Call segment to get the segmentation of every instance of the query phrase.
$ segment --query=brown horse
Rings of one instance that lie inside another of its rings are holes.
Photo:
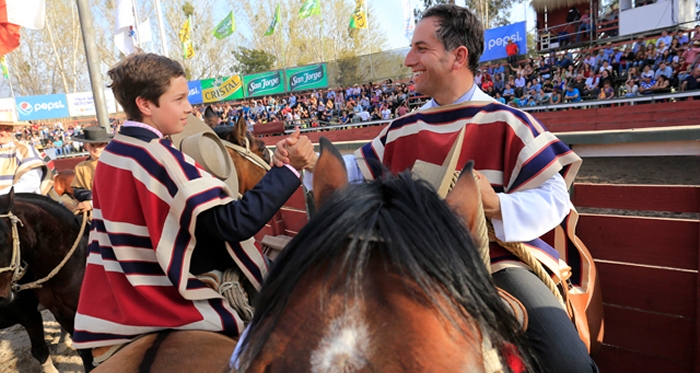
[[[43,323],[36,304],[40,303],[53,314],[63,329],[72,334],[75,314],[86,262],[87,234],[82,219],[48,197],[32,194],[14,194],[11,190],[9,194],[0,197],[0,238],[0,306],[9,304],[7,308],[0,308],[0,326],[4,327],[17,323],[24,325],[32,341],[32,355],[43,365],[45,373],[54,371],[43,337]],[[91,368],[92,359],[88,351],[79,351],[87,371]]]
[[[326,139],[321,138],[322,153],[315,170],[314,190],[320,210],[288,245],[277,260],[259,295],[255,315],[232,360],[237,371],[249,373],[308,372],[532,372],[532,361],[516,321],[504,306],[463,222],[475,229],[479,208],[479,195],[469,164],[445,202],[423,183],[414,181],[409,174],[389,176],[364,184],[346,185],[347,175],[340,154]]]
[[[262,178],[270,168],[271,160],[271,155],[265,144],[262,140],[251,135],[247,129],[248,128],[242,115],[234,126],[218,126],[213,129],[221,139],[226,141],[224,143],[235,167],[238,178],[239,187],[238,189],[241,194],[248,190],[252,189]]]

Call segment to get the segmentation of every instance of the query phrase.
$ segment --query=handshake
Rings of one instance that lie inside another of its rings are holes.
[[[305,136],[301,136],[299,126],[289,137],[278,142],[272,160],[273,164],[278,167],[283,167],[286,163],[300,171],[304,169],[312,171],[315,166],[318,156],[311,141]]]

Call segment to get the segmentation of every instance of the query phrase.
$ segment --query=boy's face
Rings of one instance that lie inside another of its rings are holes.
[[[180,76],[172,79],[169,89],[160,96],[158,102],[159,106],[149,102],[148,109],[148,113],[144,112],[144,123],[151,125],[160,131],[164,135],[170,135],[182,132],[187,121],[187,117],[192,111],[192,107],[188,100],[188,85],[185,77]]]

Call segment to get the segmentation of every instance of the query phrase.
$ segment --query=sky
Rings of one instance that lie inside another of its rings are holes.
[[[374,25],[370,17],[368,26],[373,29],[376,27],[383,29],[385,34],[389,40],[389,49],[396,49],[410,46],[410,42],[405,36],[403,23],[402,0],[368,0],[367,3],[374,9],[375,15],[374,19],[380,19]],[[527,21],[527,29],[530,30],[535,25],[535,13],[529,5],[529,0],[521,4],[516,4],[511,11],[510,21],[514,23],[523,21]],[[414,7],[422,6],[422,0],[411,0]],[[465,5],[464,1],[457,0],[456,5]]]

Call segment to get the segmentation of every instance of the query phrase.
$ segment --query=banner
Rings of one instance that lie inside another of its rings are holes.
[[[280,19],[280,5],[278,2],[276,9],[273,19],[270,24],[268,28],[264,34],[264,36],[268,36],[273,34],[275,31]]]
[[[199,104],[203,103],[202,89],[200,79],[195,81],[188,81],[188,91],[189,89],[188,97],[188,101],[193,105]]]
[[[231,11],[215,28],[213,31],[213,35],[218,39],[222,39],[230,35],[234,32],[236,27],[235,22],[233,11]]]
[[[485,35],[484,52],[479,62],[489,61],[499,59],[503,59],[507,57],[506,48],[505,48],[509,39],[513,39],[519,48],[519,54],[527,54],[526,22],[524,21],[513,24],[491,29],[485,31]]]
[[[415,28],[415,19],[413,6],[410,0],[402,0],[403,15],[404,29],[404,33],[409,42],[411,42],[412,38]]]
[[[65,94],[54,94],[52,95],[32,96],[20,97],[16,97],[17,105],[17,111],[20,121],[60,118],[66,118],[70,116],[68,109],[67,99]]]
[[[322,0],[305,0],[301,7],[299,11],[299,19],[303,19],[313,15],[321,15],[320,2]]]
[[[195,54],[191,37],[191,27],[192,29],[191,17],[188,17],[185,22],[182,26],[179,32],[179,39],[180,39],[183,52],[183,58],[186,59],[194,57]]]
[[[201,80],[201,85],[203,101],[205,103],[211,103],[215,102],[242,99],[244,98],[244,93],[242,81],[240,75],[236,75],[228,77],[223,77],[212,79]]]
[[[68,111],[71,117],[88,116],[96,116],[96,109],[92,92],[79,92],[77,93],[72,93],[66,94],[67,103],[68,107]],[[105,90],[105,100],[108,113],[112,114],[117,112],[116,101],[111,89]]]
[[[351,17],[349,28],[360,29],[367,29],[367,14],[365,4],[365,0],[356,0],[356,6]]]
[[[287,78],[287,86],[290,91],[299,91],[313,89],[320,89],[328,87],[328,80],[326,64],[319,64],[317,65],[313,65],[285,70],[285,74]]]
[[[17,112],[16,108],[15,99],[10,97],[11,98],[0,98],[0,120],[11,121],[17,121]]]
[[[245,89],[246,97],[280,94],[285,92],[285,87],[282,70],[270,72],[262,73],[243,76],[243,78]]]

